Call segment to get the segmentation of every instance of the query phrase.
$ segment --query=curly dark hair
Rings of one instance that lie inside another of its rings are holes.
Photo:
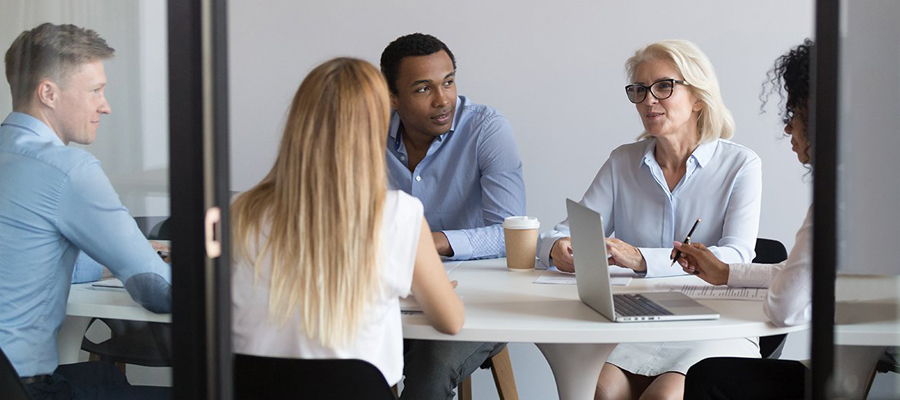
[[[444,43],[435,37],[431,35],[419,33],[412,33],[398,38],[389,44],[382,53],[380,63],[381,70],[384,75],[391,93],[396,94],[397,92],[396,81],[398,77],[400,63],[404,57],[413,56],[425,56],[430,55],[442,50],[450,57],[454,71],[456,68],[456,61],[454,55]]]
[[[809,39],[805,39],[803,43],[776,59],[774,67],[769,71],[760,96],[764,107],[767,99],[770,94],[777,92],[781,99],[779,106],[784,108],[780,113],[786,125],[796,111],[806,111],[809,96],[810,76],[810,51],[814,43]],[[806,113],[803,112],[804,121],[808,123]]]

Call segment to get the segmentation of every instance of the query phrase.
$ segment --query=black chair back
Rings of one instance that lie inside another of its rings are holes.
[[[770,239],[758,238],[755,247],[756,257],[751,261],[754,263],[775,264],[786,260],[788,256],[786,248],[780,241]]]
[[[753,263],[776,264],[786,260],[788,256],[785,246],[780,242],[776,240],[759,238],[757,240],[755,250],[756,256],[752,261]],[[763,358],[775,359],[779,358],[782,353],[786,338],[786,334],[781,334],[772,336],[760,337],[760,353]]]
[[[24,385],[21,381],[15,369],[2,350],[0,348],[0,399],[7,400],[32,400]]]
[[[376,367],[366,361],[351,359],[296,359],[264,357],[236,354],[234,365],[234,398],[239,400],[252,399],[306,399],[329,400],[355,400],[359,399],[378,400],[397,400],[384,377]]]

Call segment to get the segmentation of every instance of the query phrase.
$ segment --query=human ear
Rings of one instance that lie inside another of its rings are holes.
[[[59,98],[59,87],[54,83],[48,80],[44,80],[38,83],[35,95],[40,103],[52,109],[55,108]]]
[[[693,102],[692,110],[698,112],[703,110],[705,104],[699,99],[695,99],[694,104]]]
[[[398,100],[396,95],[394,94],[390,94],[390,105],[392,109],[396,110],[398,107]]]

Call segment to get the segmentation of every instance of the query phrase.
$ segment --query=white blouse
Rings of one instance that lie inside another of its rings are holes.
[[[811,258],[812,218],[812,206],[810,206],[807,216],[796,235],[795,244],[791,251],[787,260],[777,264],[729,264],[729,271],[728,286],[745,287],[769,287],[768,297],[763,307],[766,315],[776,326],[788,326],[808,323],[811,319],[811,284],[812,262]]]
[[[375,300],[366,310],[354,343],[342,348],[325,348],[317,342],[308,338],[303,331],[299,305],[295,310],[295,314],[283,327],[268,318],[268,309],[270,265],[261,266],[258,279],[254,282],[253,265],[245,263],[232,265],[233,346],[235,353],[272,357],[326,359],[362,359],[372,364],[380,370],[389,384],[393,385],[401,380],[403,367],[403,348],[401,318],[399,298],[408,296],[411,292],[415,256],[423,217],[423,207],[420,201],[405,193],[398,191],[388,191],[383,212],[381,254],[380,262],[382,287]]]
[[[580,203],[600,213],[603,217],[607,236],[612,235],[638,248],[647,262],[647,277],[669,276],[685,274],[678,265],[671,266],[670,254],[675,240],[682,241],[697,218],[703,218],[692,236],[692,241],[707,244],[712,252],[723,262],[748,262],[754,258],[754,249],[758,231],[761,202],[761,161],[753,151],[730,141],[720,139],[699,145],[688,159],[685,175],[674,189],[670,192],[661,168],[655,158],[656,139],[649,139],[621,146],[613,151],[596,176]],[[540,236],[538,255],[543,265],[551,267],[550,252],[557,239],[569,236],[568,219]]]

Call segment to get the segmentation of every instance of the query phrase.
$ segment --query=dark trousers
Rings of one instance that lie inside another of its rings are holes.
[[[458,385],[477,369],[489,358],[503,350],[505,343],[492,343],[453,341],[404,340],[405,347],[404,387],[399,400],[452,400],[455,395],[454,391]]]
[[[705,359],[691,367],[686,374],[684,400],[733,400],[804,399],[807,368],[799,362],[788,360],[722,357]]]
[[[171,389],[162,387],[150,387],[132,386],[128,383],[127,378],[111,363],[102,361],[60,365],[47,381],[33,383],[26,385],[28,391],[35,400],[67,400],[71,399],[80,400],[84,399],[109,400],[123,399],[136,400],[165,400],[171,398]]]

